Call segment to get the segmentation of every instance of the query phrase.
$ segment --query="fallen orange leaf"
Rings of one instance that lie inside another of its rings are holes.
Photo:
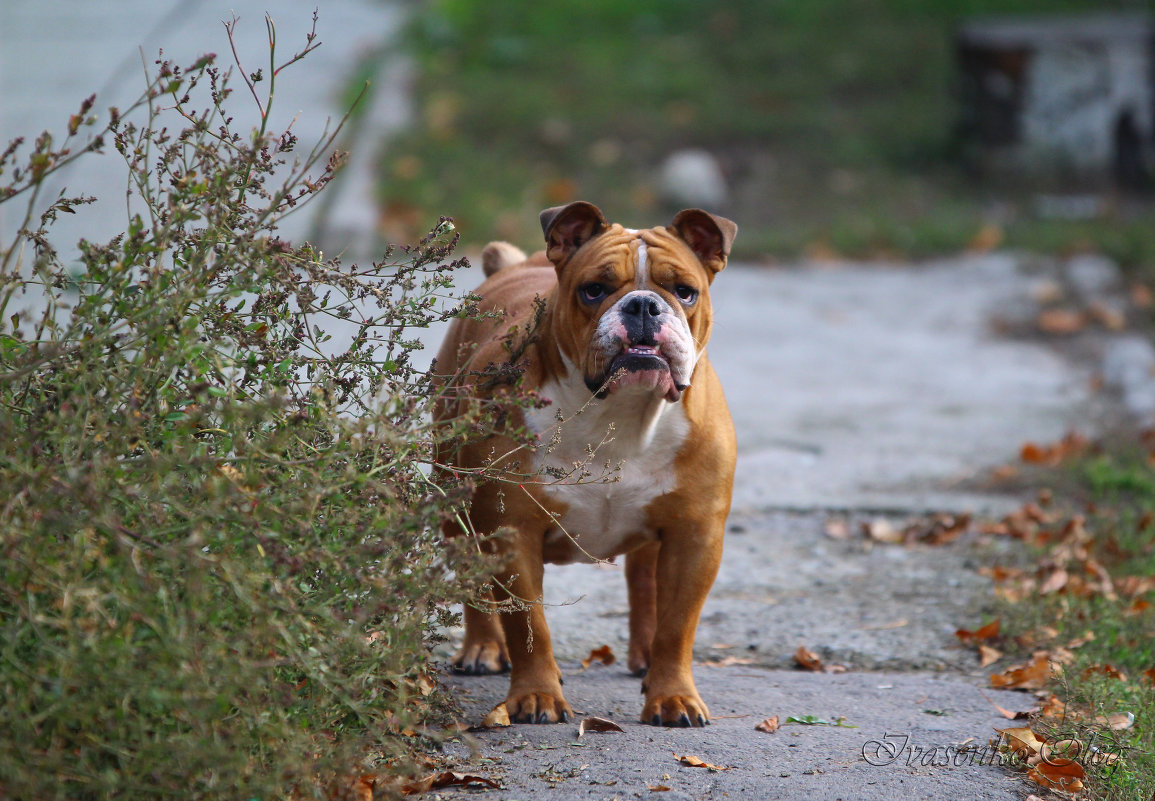
[[[794,654],[794,661],[801,667],[807,670],[818,672],[822,671],[823,667],[822,662],[816,654],[801,645]]]
[[[1031,662],[1022,665],[1010,667],[1001,674],[991,674],[990,683],[992,687],[1010,689],[1040,689],[1050,677],[1052,670],[1049,656],[1044,652],[1039,652]]]
[[[1048,456],[1042,447],[1032,442],[1028,442],[1023,445],[1020,452],[1020,457],[1022,461],[1029,463],[1043,463],[1048,460]]]
[[[1087,326],[1087,318],[1085,314],[1079,311],[1059,308],[1044,309],[1036,319],[1036,326],[1043,333],[1055,335],[1068,335],[1080,332]]]
[[[1117,578],[1114,583],[1116,588],[1121,595],[1131,598],[1146,594],[1155,590],[1155,576],[1127,576]]]
[[[648,789],[655,792],[664,792],[672,790],[669,786],[661,785],[656,785],[654,786],[648,786]]]
[[[343,798],[347,798],[351,801],[372,801],[375,787],[377,783],[377,778],[376,774],[363,774],[354,779],[350,787],[344,789],[335,787],[337,796]]]
[[[1096,637],[1092,630],[1088,629],[1084,634],[1067,643],[1067,649],[1076,649],[1081,647],[1089,642],[1094,641]]]
[[[1145,600],[1137,599],[1132,602],[1128,608],[1124,610],[1123,614],[1127,616],[1133,616],[1141,614],[1151,608],[1151,603]]]
[[[1065,703],[1055,695],[1052,694],[1043,704],[1038,713],[1045,717],[1062,717],[1065,713]]]
[[[1083,678],[1088,678],[1093,675],[1098,674],[1102,675],[1108,678],[1126,681],[1126,675],[1112,665],[1108,664],[1099,664],[1084,669],[1082,673]]]
[[[1053,758],[1040,762],[1028,770],[1028,778],[1040,785],[1049,789],[1069,793],[1076,793],[1082,790],[1084,773],[1082,766],[1076,760],[1061,758]]]
[[[723,771],[730,769],[725,766],[714,765],[706,762],[695,756],[689,755],[679,756],[675,753],[674,755],[681,765],[692,767],[700,767],[708,769],[712,771]]]
[[[1066,459],[1084,451],[1090,443],[1084,435],[1073,431],[1068,433],[1058,442],[1048,445],[1042,445],[1032,442],[1028,442],[1023,445],[1020,452],[1020,457],[1023,462],[1053,466],[1057,465]],[[1035,522],[1045,522],[1044,518],[1028,515]],[[1032,511],[1027,507],[1034,507],[1034,504],[1029,504],[1023,508],[1022,513],[1028,513]]]
[[[777,715],[775,715],[767,718],[755,726],[755,730],[767,733],[772,733],[778,730],[779,726],[779,719]]]
[[[591,650],[589,656],[581,661],[583,669],[588,669],[593,663],[598,662],[604,665],[612,665],[617,660],[609,645],[603,645],[601,648]]]
[[[987,624],[974,631],[959,629],[955,631],[955,636],[965,643],[976,642],[984,640],[992,639],[998,635],[1000,630],[1000,619],[996,618]]]

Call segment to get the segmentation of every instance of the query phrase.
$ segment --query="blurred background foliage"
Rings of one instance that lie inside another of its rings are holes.
[[[1040,187],[1013,180],[980,181],[965,171],[957,131],[959,115],[954,35],[960,22],[973,16],[1143,10],[1146,4],[1130,0],[743,0],[722,4],[677,0],[542,4],[521,0],[492,4],[461,0],[437,0],[415,8],[408,44],[417,67],[415,123],[387,147],[381,189],[388,235],[402,241],[443,213],[453,216],[470,246],[501,237],[528,246],[538,241],[537,211],[576,198],[590,199],[626,224],[653,224],[677,210],[664,203],[656,185],[659,165],[670,153],[685,148],[704,148],[716,157],[729,182],[729,199],[719,211],[740,223],[739,256],[772,258],[902,258],[1003,245],[1053,252],[1099,249],[1131,267],[1155,264],[1154,215],[1142,199],[1109,197],[1097,217],[1078,221],[1046,219],[1035,214],[1033,199]]]

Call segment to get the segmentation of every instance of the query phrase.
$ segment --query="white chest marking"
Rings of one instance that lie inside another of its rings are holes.
[[[689,432],[689,423],[681,406],[641,393],[618,392],[604,401],[595,401],[576,415],[590,394],[581,382],[551,382],[542,388],[542,394],[554,401],[552,406],[528,413],[528,425],[542,440],[534,459],[549,498],[567,505],[567,510],[558,520],[558,526],[546,533],[545,545],[568,552],[565,561],[588,561],[611,558],[644,540],[655,538],[656,532],[648,528],[644,510],[653,501],[676,486],[675,459]],[[559,409],[565,421],[559,424],[556,418]]]

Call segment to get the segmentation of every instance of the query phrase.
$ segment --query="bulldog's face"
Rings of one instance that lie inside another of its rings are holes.
[[[696,209],[680,212],[669,226],[636,231],[608,222],[593,204],[579,202],[541,212],[548,256],[557,269],[559,288],[554,313],[561,352],[572,367],[580,370],[588,388],[600,397],[623,391],[656,394],[674,403],[690,384],[695,365],[708,339],[713,321],[708,286],[725,264],[736,229],[732,222]]]

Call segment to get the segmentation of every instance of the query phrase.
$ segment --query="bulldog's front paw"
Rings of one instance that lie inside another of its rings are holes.
[[[709,724],[709,711],[696,692],[691,691],[687,693],[655,694],[648,693],[641,717],[641,722],[656,726],[702,727]]]
[[[458,652],[452,657],[451,664],[455,672],[471,675],[480,675],[504,673],[510,670],[510,663],[504,643],[494,640],[487,640],[473,643],[466,642]]]
[[[511,722],[518,723],[565,723],[574,715],[572,709],[559,692],[539,691],[515,694],[512,690],[505,703]]]

